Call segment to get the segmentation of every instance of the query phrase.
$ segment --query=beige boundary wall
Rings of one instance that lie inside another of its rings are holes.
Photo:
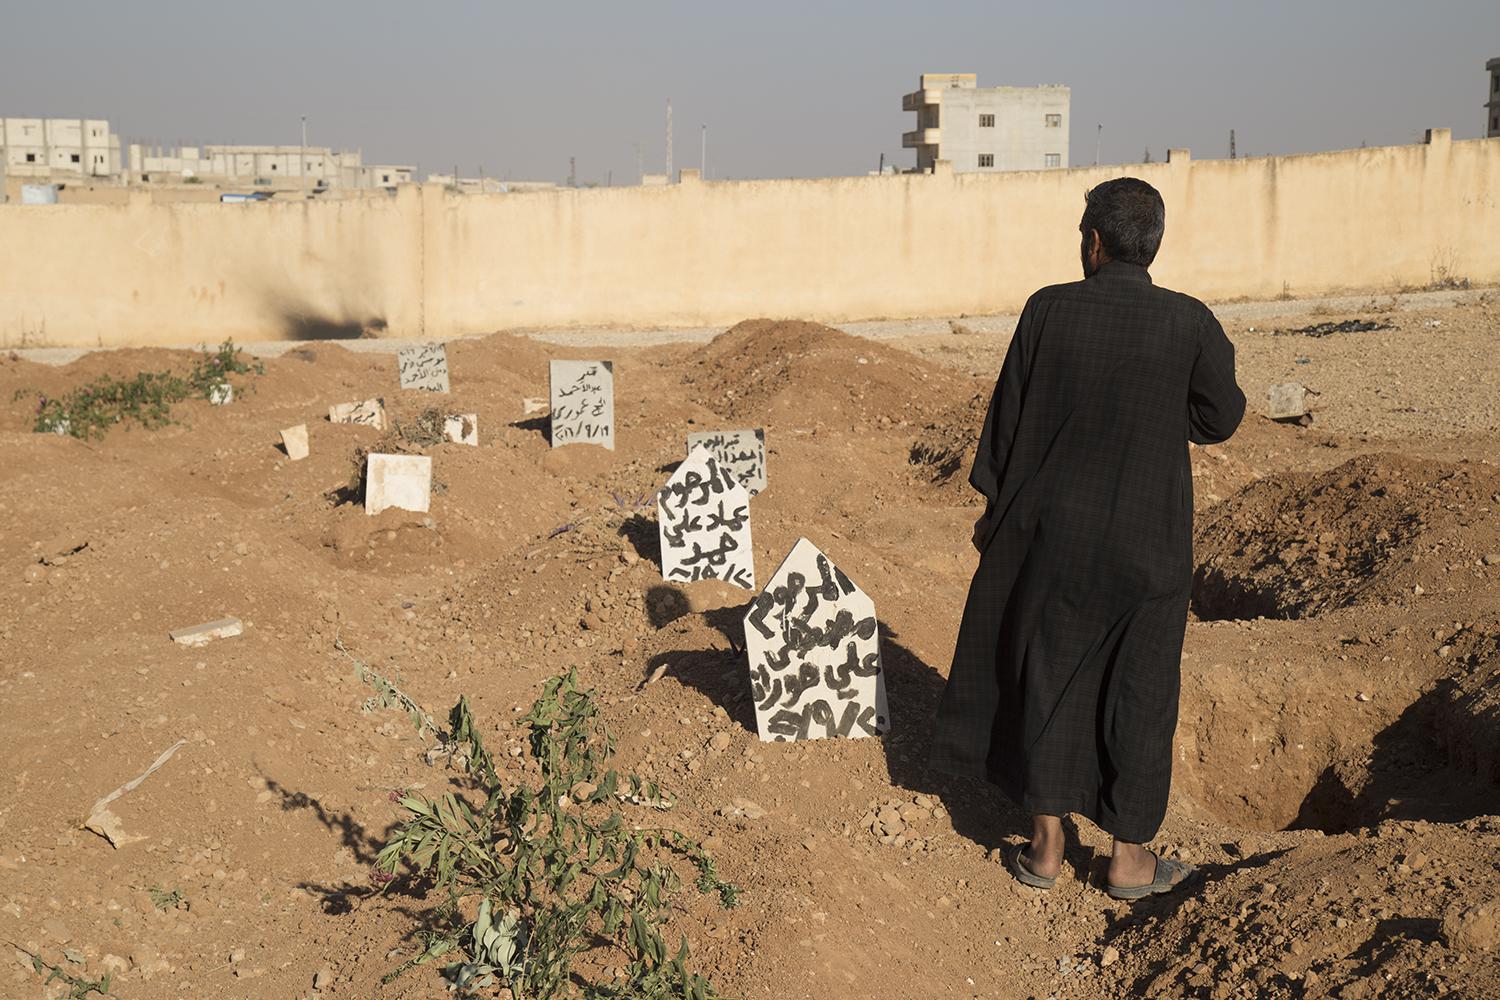
[[[350,335],[369,325],[390,336],[440,338],[516,327],[725,325],[757,315],[834,321],[1014,312],[1034,288],[1078,276],[1076,226],[1086,188],[1109,177],[1133,173],[1160,187],[1168,207],[1167,237],[1153,272],[1158,282],[1212,301],[1425,285],[1443,275],[1500,283],[1500,139],[1451,142],[1447,130],[1436,130],[1425,144],[1288,157],[1195,162],[1178,150],[1168,163],[1000,174],[953,174],[703,183],[689,172],[674,186],[455,195],[436,185],[404,185],[393,198],[277,204],[160,204],[143,195],[124,205],[0,206],[0,346],[132,345]]]

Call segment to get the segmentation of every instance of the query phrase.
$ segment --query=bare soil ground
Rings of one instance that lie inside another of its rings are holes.
[[[619,449],[548,449],[545,420],[523,414],[522,397],[546,395],[547,359],[601,354],[502,334],[450,345],[451,411],[478,413],[481,448],[431,447],[439,487],[430,514],[381,513],[338,500],[354,452],[378,432],[324,421],[328,404],[382,395],[393,414],[411,417],[434,398],[397,390],[394,358],[321,343],[285,351],[232,406],[181,405],[183,423],[153,432],[117,429],[99,443],[31,433],[32,395],[185,361],[180,352],[97,352],[60,367],[0,358],[0,645],[0,734],[9,762],[0,789],[0,941],[0,995],[55,996],[18,947],[85,977],[113,970],[116,997],[443,997],[448,984],[428,967],[380,981],[416,949],[422,896],[372,893],[369,868],[396,815],[391,789],[440,790],[449,779],[401,714],[360,711],[368,695],[335,638],[438,714],[467,693],[494,749],[519,745],[514,720],[548,676],[573,666],[600,695],[625,768],[659,778],[680,797],[668,821],[707,842],[743,895],[730,911],[685,891],[675,921],[720,989],[740,997],[1488,997],[1500,994],[1500,314],[1494,298],[1457,305],[1357,313],[1392,328],[1316,338],[1273,331],[1351,317],[1334,311],[1229,321],[1252,411],[1231,443],[1192,452],[1198,511],[1197,589],[1188,632],[1172,807],[1159,844],[1204,870],[1197,892],[1126,905],[1099,891],[1107,839],[1080,823],[1058,888],[1045,894],[1015,884],[994,851],[1022,837],[1026,819],[992,789],[927,772],[929,733],[975,557],[967,542],[976,503],[962,480],[1007,333],[981,329],[875,342],[806,323],[746,322],[709,343],[614,348]],[[815,541],[877,602],[894,727],[886,738],[765,745],[756,738],[744,658],[734,642],[745,595],[708,584],[681,591],[660,581],[653,514],[628,501],[658,489],[692,429],[765,426],[771,486],[753,505],[756,558],[764,576],[801,535]],[[139,773],[180,737],[188,744],[114,808],[136,841],[118,849],[78,825],[94,800]],[[1309,428],[1265,420],[1265,387],[1292,378],[1319,391]],[[245,634],[191,650],[169,642],[167,630],[226,615],[243,618]],[[275,444],[278,429],[306,421],[313,455],[290,463]],[[873,819],[888,804],[901,809],[900,837]]]

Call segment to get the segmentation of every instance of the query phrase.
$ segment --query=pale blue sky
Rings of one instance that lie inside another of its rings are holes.
[[[1184,145],[1197,157],[1224,157],[1233,126],[1242,156],[1412,142],[1429,126],[1451,126],[1457,139],[1477,137],[1483,125],[1487,58],[1500,56],[1500,0],[1104,3],[781,2],[471,3],[310,0],[224,4],[159,0],[117,3],[46,0],[0,11],[0,116],[107,117],[129,141],[297,143],[300,115],[309,116],[309,143],[363,148],[368,162],[416,163],[423,173],[452,170],[523,179],[564,180],[573,154],[580,181],[633,182],[639,141],[648,173],[663,169],[664,101],[674,100],[677,167],[698,165],[700,124],[709,125],[709,176],[754,177],[860,174],[886,159],[907,167],[915,160],[899,143],[915,116],[898,109],[922,71],[979,73],[980,85],[1064,83],[1072,87],[1071,161],[1092,163],[1099,122],[1104,162],[1128,163]]]

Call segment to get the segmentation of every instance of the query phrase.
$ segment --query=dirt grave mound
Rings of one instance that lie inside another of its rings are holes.
[[[980,502],[979,495],[969,488],[967,474],[989,404],[990,392],[982,389],[950,406],[924,425],[911,445],[910,462],[922,477],[956,497]]]
[[[739,323],[687,357],[682,381],[693,401],[725,417],[758,419],[788,427],[844,424],[909,425],[959,393],[954,375],[911,354],[865,340],[817,323],[755,319]]]
[[[1489,654],[1477,656],[1439,686],[1436,713],[1436,728],[1438,739],[1453,766],[1500,788],[1500,635],[1490,635],[1484,642]]]
[[[1490,466],[1417,460],[1399,455],[1363,455],[1321,474],[1278,474],[1254,483],[1209,513],[1200,523],[1195,540],[1198,564],[1194,579],[1193,608],[1199,619],[1303,618],[1356,603],[1389,602],[1453,586],[1466,574],[1481,576],[1484,557],[1500,548],[1491,506],[1500,502],[1500,474]]]

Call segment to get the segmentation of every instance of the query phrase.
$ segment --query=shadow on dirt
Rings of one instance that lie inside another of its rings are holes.
[[[511,422],[508,426],[523,430],[537,433],[550,447],[551,443],[551,421],[549,416],[538,416]]]

